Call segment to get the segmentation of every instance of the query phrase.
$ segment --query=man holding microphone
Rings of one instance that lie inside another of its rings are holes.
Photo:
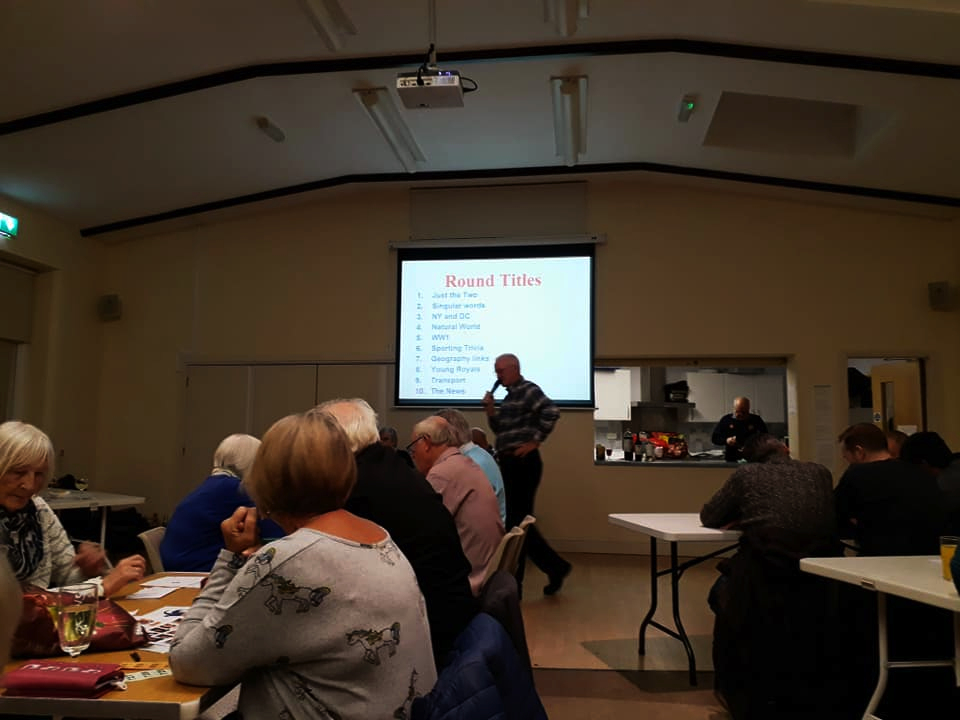
[[[482,402],[491,428],[496,434],[495,446],[503,478],[506,497],[506,529],[517,526],[527,514],[534,514],[535,495],[542,476],[542,462],[538,448],[550,433],[559,418],[558,408],[536,384],[522,377],[518,358],[512,354],[504,354],[495,359],[496,384],[485,395]],[[543,589],[544,595],[552,595],[559,591],[572,566],[554,551],[540,533],[535,524],[527,527],[524,553],[548,576],[549,582]],[[493,393],[501,384],[507,388],[507,395],[498,409],[495,405]],[[522,556],[517,573],[518,588],[522,591],[524,560]]]

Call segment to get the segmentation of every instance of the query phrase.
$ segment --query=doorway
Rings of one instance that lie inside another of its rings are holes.
[[[848,358],[848,369],[849,423],[871,422],[887,432],[897,430],[910,434],[926,429],[925,380],[923,358]]]

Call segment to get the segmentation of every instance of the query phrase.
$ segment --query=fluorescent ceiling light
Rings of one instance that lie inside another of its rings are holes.
[[[558,34],[564,37],[568,37],[576,33],[578,19],[589,19],[589,0],[544,0],[544,18],[546,22],[554,26]]]
[[[588,78],[584,76],[554,77],[550,80],[552,93],[556,147],[556,154],[563,158],[566,166],[576,165],[579,155],[586,153],[587,121],[587,88]]]
[[[357,34],[357,29],[336,0],[299,0],[300,6],[309,19],[315,30],[331,52],[336,52],[341,48],[343,37],[348,36],[353,36]]]
[[[423,153],[403,119],[385,87],[353,89],[353,93],[376,127],[391,148],[405,170],[413,174],[417,169],[417,163],[426,161]]]

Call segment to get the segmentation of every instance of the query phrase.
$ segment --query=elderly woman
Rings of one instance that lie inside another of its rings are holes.
[[[160,551],[165,571],[210,571],[223,544],[220,526],[223,520],[231,516],[238,506],[253,507],[253,502],[243,488],[242,480],[250,469],[261,441],[251,435],[233,434],[223,439],[213,455],[213,468],[209,477],[179,503],[168,523],[160,547]],[[260,531],[263,537],[275,538],[282,537],[284,533],[275,523],[266,520],[261,522]]]
[[[356,479],[356,467],[349,442],[336,420],[325,411],[282,418],[267,431],[245,484],[258,507],[285,530],[288,536],[258,548],[257,509],[241,507],[222,524],[224,545],[207,583],[180,624],[169,658],[176,680],[194,685],[222,685],[242,682],[238,709],[244,717],[388,718],[409,716],[412,699],[431,690],[436,677],[425,607],[411,566],[383,528],[342,509]]]
[[[45,501],[37,495],[44,486],[52,470],[54,456],[52,444],[47,436],[35,426],[16,421],[0,423],[0,545],[6,546],[8,560],[18,580],[22,583],[46,588],[78,582],[101,575],[109,568],[103,549],[92,543],[82,543],[76,552],[61,523]],[[111,595],[128,583],[142,578],[145,567],[145,558],[135,555],[120,561],[102,580],[103,594]]]

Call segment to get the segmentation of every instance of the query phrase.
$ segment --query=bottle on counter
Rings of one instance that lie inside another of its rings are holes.
[[[632,461],[634,452],[634,437],[632,431],[629,429],[625,429],[623,436],[623,443],[624,461]]]

